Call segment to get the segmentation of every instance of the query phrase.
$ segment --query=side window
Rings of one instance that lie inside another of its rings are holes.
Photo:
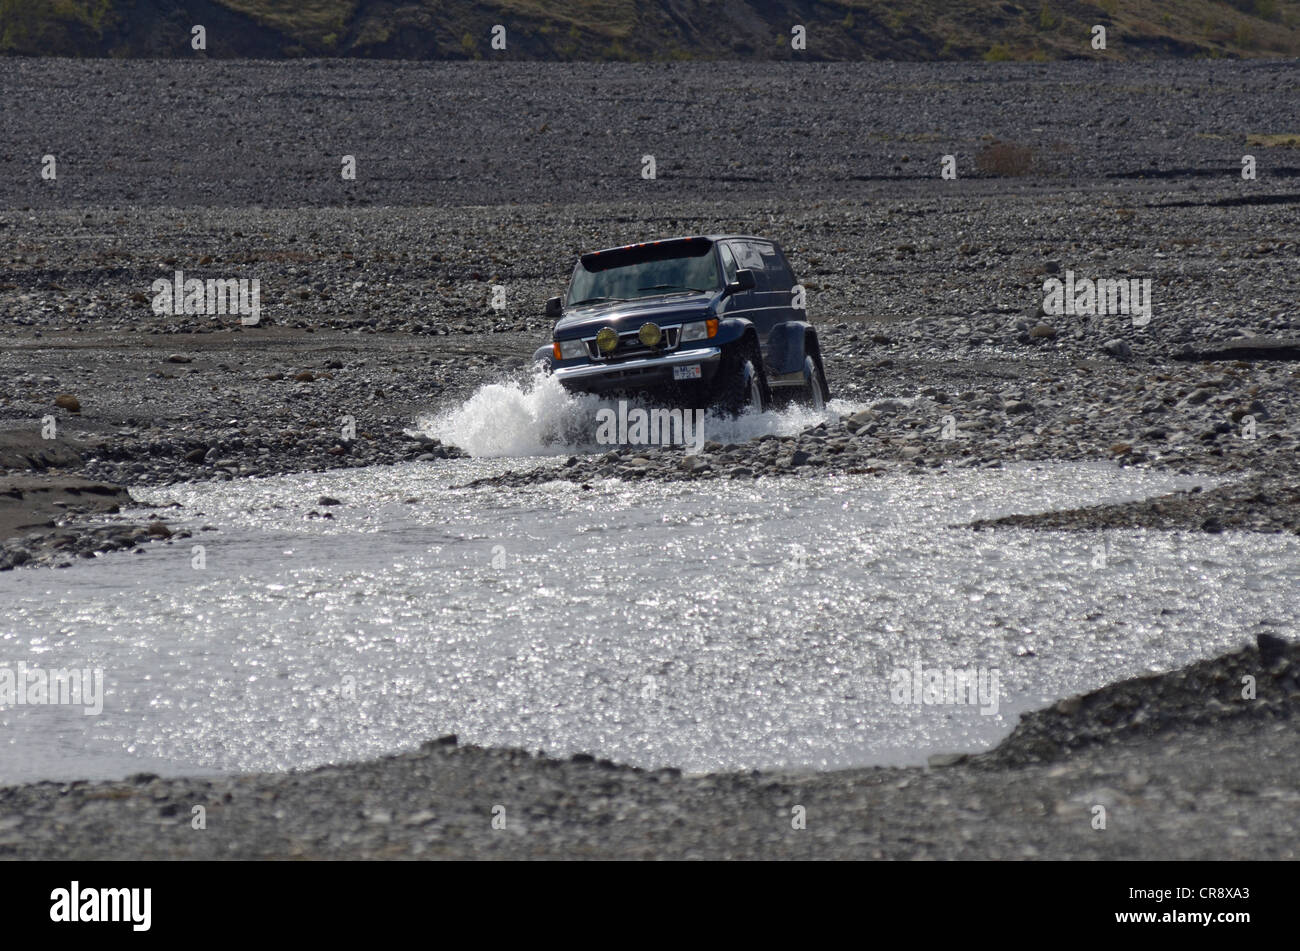
[[[768,279],[762,257],[756,242],[740,241],[731,242],[739,268],[747,268],[753,272],[755,279],[757,292],[765,292],[769,290]]]
[[[734,241],[731,245],[740,268],[747,268],[757,271],[761,270],[763,266],[762,260],[754,242]]]
[[[766,243],[757,245],[763,261],[764,269],[768,277],[769,287],[771,291],[789,292],[794,283],[792,272],[780,251],[774,246]]]
[[[718,245],[723,269],[725,282],[730,283],[734,280],[736,272],[738,268],[734,257],[727,243],[722,243]]]

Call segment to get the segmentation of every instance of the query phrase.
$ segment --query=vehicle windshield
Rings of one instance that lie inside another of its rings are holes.
[[[608,300],[627,300],[688,291],[713,291],[720,287],[720,276],[711,245],[703,244],[704,253],[700,253],[699,246],[686,248],[674,256],[665,256],[662,249],[647,249],[646,256],[652,259],[622,261],[633,255],[613,252],[611,256],[617,265],[590,271],[580,260],[574,271],[569,287],[567,301],[569,305]]]

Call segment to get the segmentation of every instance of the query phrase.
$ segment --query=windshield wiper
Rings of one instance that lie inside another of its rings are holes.
[[[570,306],[578,306],[591,303],[617,301],[624,301],[628,299],[613,297],[598,296],[570,303]]]
[[[698,293],[706,293],[708,289],[696,288],[682,285],[662,284],[646,287],[637,288],[639,291],[656,290],[673,290],[686,291]]]

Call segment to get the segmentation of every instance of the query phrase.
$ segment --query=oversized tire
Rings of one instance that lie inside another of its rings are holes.
[[[768,389],[756,348],[747,340],[727,348],[724,352],[715,378],[713,403],[729,414],[736,415],[750,411],[763,412],[769,405]]]
[[[814,410],[821,411],[825,409],[824,382],[822,372],[815,359],[810,355],[805,357],[804,366],[804,386],[803,401]]]

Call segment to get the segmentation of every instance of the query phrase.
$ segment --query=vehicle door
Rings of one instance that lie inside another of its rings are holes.
[[[762,278],[759,285],[763,292],[756,304],[760,317],[754,321],[760,328],[760,333],[765,337],[772,327],[782,322],[805,319],[802,311],[792,308],[792,291],[794,284],[794,276],[778,245],[767,241],[755,241],[751,243],[762,266]]]
[[[758,310],[761,304],[765,283],[762,273],[762,259],[747,241],[729,240],[719,244],[719,249],[725,280],[729,283],[734,281],[737,269],[748,268],[753,271],[756,284],[754,289],[731,295],[728,299],[725,310],[726,315],[746,318],[755,323],[760,335],[766,333],[758,323],[763,311]]]
[[[750,269],[755,276],[756,285],[750,296],[748,316],[755,326],[761,339],[765,340],[771,328],[777,321],[776,314],[781,308],[777,294],[773,293],[771,277],[767,272],[763,252],[765,245],[771,254],[770,243],[753,240],[731,241],[738,267]]]
[[[728,285],[734,282],[736,273],[740,266],[731,242],[723,241],[717,245],[723,276],[724,285]],[[744,292],[727,296],[721,311],[726,317],[749,317],[749,311],[752,307],[752,292]]]

